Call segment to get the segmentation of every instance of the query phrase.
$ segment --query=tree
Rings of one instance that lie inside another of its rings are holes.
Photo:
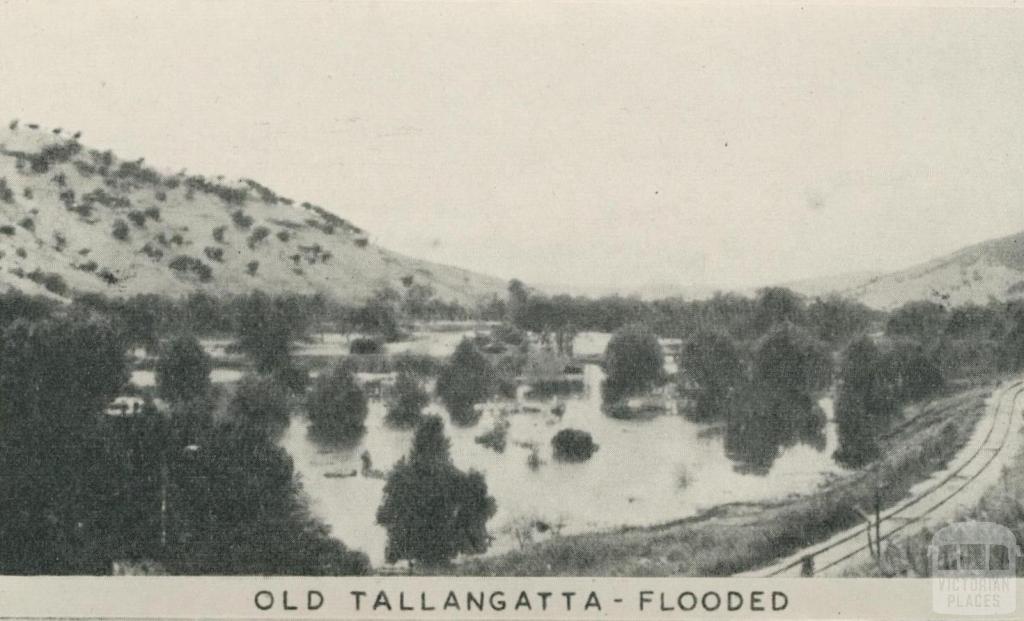
[[[125,480],[123,450],[116,437],[105,432],[102,411],[128,379],[124,340],[108,321],[88,312],[34,319],[17,319],[3,331],[0,348],[0,467],[0,574],[100,574],[108,572],[118,540],[116,528],[120,515],[135,499],[115,504]]]
[[[886,326],[886,334],[895,337],[907,337],[922,342],[926,342],[937,337],[945,331],[948,317],[948,311],[944,306],[930,301],[913,301],[905,304],[891,313]]]
[[[740,351],[732,340],[725,334],[704,330],[694,335],[686,344],[683,350],[682,365],[683,372],[697,384],[698,392],[695,417],[699,420],[710,420],[719,418],[726,413],[725,407],[731,392],[743,378],[744,372]]]
[[[160,396],[170,402],[183,402],[209,395],[211,388],[210,376],[211,364],[210,358],[206,353],[197,339],[191,335],[180,335],[170,340],[163,348],[155,370],[157,391]]]
[[[604,363],[606,378],[602,385],[602,395],[605,403],[613,403],[623,398],[648,391],[663,380],[663,354],[656,336],[647,328],[640,324],[632,324],[615,331],[606,348]]]
[[[305,331],[306,324],[301,318],[301,314],[290,312],[288,300],[271,298],[260,290],[248,296],[244,296],[237,301],[236,321],[237,347],[252,359],[257,371],[264,374],[276,374],[282,379],[294,379],[298,376],[293,371],[291,356],[292,342]],[[301,387],[289,385],[289,388],[296,389]]]
[[[394,396],[388,407],[386,422],[392,426],[401,427],[412,427],[418,424],[422,417],[422,410],[429,402],[429,396],[423,389],[415,376],[407,372],[400,372],[397,377],[394,389]]]
[[[487,360],[469,339],[463,339],[458,346],[446,365],[442,368],[436,383],[436,392],[449,412],[453,421],[459,424],[469,424],[475,422],[473,406],[486,400],[493,394],[495,380],[494,371]]]
[[[349,442],[360,437],[366,431],[365,422],[368,411],[366,397],[351,371],[343,365],[338,365],[329,373],[322,374],[317,380],[307,398],[307,411],[310,421],[309,433],[313,438],[326,442]]]
[[[588,460],[599,446],[593,441],[591,434],[585,431],[576,429],[563,429],[555,434],[551,441],[554,456],[557,460],[575,462]]]
[[[768,287],[760,290],[756,301],[754,321],[755,328],[758,334],[763,334],[773,326],[782,322],[801,323],[803,316],[803,302],[799,295],[789,289],[782,287]]]
[[[830,382],[832,362],[827,347],[804,330],[788,322],[784,322],[775,326],[756,344],[753,359],[753,375],[755,383],[764,389],[790,395],[805,395],[826,388]]]
[[[273,378],[265,376],[245,375],[238,383],[227,408],[229,416],[240,424],[254,427],[274,435],[281,433],[289,424],[289,412],[288,399],[285,389]]]
[[[850,467],[859,467],[878,457],[878,438],[888,430],[899,409],[899,403],[896,386],[887,374],[890,368],[885,362],[885,356],[869,338],[865,337],[854,342],[847,348],[842,365],[840,386],[835,406],[835,415],[839,440],[839,446],[835,454],[836,461]]]
[[[291,458],[265,434],[252,426],[231,422],[211,429],[201,441],[197,450],[181,452],[172,465],[168,549],[163,561],[173,573],[214,575],[363,575],[369,572],[369,562],[363,553],[354,552],[330,537],[327,527],[311,517],[295,477]]]
[[[483,475],[474,471],[464,473],[453,465],[450,457],[448,440],[444,435],[443,423],[439,417],[428,415],[417,429],[410,454],[399,461],[390,474],[385,485],[383,498],[377,512],[377,523],[385,527],[388,534],[386,557],[389,562],[405,559],[430,565],[445,564],[460,553],[479,553],[485,551],[489,543],[485,524],[496,512],[495,501],[489,494]]]

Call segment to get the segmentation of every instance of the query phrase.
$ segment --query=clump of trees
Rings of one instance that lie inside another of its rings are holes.
[[[421,421],[423,408],[429,403],[429,396],[422,387],[418,379],[412,374],[408,372],[399,372],[395,383],[393,396],[389,405],[385,421],[390,425],[397,427],[414,427]]]
[[[155,369],[155,377],[158,395],[170,402],[181,402],[203,397],[209,393],[212,386],[210,381],[211,361],[199,342],[193,335],[178,335],[163,345]]]
[[[577,462],[589,460],[598,447],[589,432],[576,429],[561,429],[552,439],[553,454],[556,459],[563,461]]]
[[[602,396],[605,403],[613,403],[627,397],[646,392],[663,381],[663,354],[655,334],[644,325],[635,324],[616,330],[606,348],[604,364],[606,377],[602,385]]]
[[[478,418],[473,405],[486,401],[493,393],[495,381],[494,371],[487,360],[469,339],[463,339],[458,346],[446,365],[441,369],[436,385],[436,392],[450,414],[453,421],[459,424],[474,424]]]
[[[696,384],[697,392],[696,406],[693,415],[696,420],[707,421],[722,418],[727,412],[727,406],[735,390],[745,379],[745,370],[741,353],[735,342],[726,335],[718,332],[703,330],[687,341],[683,349],[682,367],[685,378],[692,380]]]
[[[368,410],[366,397],[350,369],[342,365],[334,367],[329,373],[322,374],[314,384],[307,398],[306,407],[310,422],[309,433],[316,440],[329,443],[346,443],[358,439],[366,432],[365,422]]]
[[[444,565],[460,553],[480,553],[486,551],[489,543],[486,524],[496,511],[495,501],[489,494],[483,475],[474,471],[462,472],[451,462],[449,441],[444,434],[444,424],[438,416],[427,416],[417,429],[410,454],[401,459],[391,472],[385,485],[383,498],[377,513],[377,523],[387,529],[388,539],[385,554],[389,563],[403,559],[431,566]]]

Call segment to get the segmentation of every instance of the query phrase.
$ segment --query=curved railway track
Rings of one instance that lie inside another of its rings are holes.
[[[977,447],[970,451],[964,460],[938,481],[880,514],[881,539],[885,540],[932,515],[941,507],[957,497],[990,467],[1003,450],[1014,428],[1015,417],[1024,401],[1024,379],[1009,384],[997,393],[991,425]],[[790,556],[778,563],[744,575],[772,577],[795,574],[799,576],[807,558],[812,559],[814,574],[830,570],[858,555],[870,551],[866,542],[855,543],[858,538],[864,538],[864,526],[856,526],[835,536],[827,541]]]

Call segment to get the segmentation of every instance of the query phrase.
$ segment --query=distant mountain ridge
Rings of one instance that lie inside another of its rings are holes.
[[[278,292],[321,293],[342,303],[363,301],[385,286],[400,290],[415,284],[430,286],[439,300],[471,304],[505,292],[506,281],[469,271],[406,257],[374,245],[360,227],[319,206],[293,201],[250,179],[233,181],[182,172],[169,174],[147,166],[143,160],[125,161],[110,152],[85,147],[73,136],[15,122],[0,132],[0,288],[65,298],[75,292],[99,292],[117,297],[147,292],[177,296],[199,289],[213,294],[240,293],[258,289]]]

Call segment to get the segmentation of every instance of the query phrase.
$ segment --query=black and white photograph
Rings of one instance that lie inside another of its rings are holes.
[[[1013,4],[564,2],[0,2],[0,576],[203,576],[408,577],[932,578],[972,571],[1013,579],[1024,571],[1024,298],[1024,14]],[[674,592],[660,610],[689,610]],[[473,610],[472,594],[459,593],[456,610]]]

